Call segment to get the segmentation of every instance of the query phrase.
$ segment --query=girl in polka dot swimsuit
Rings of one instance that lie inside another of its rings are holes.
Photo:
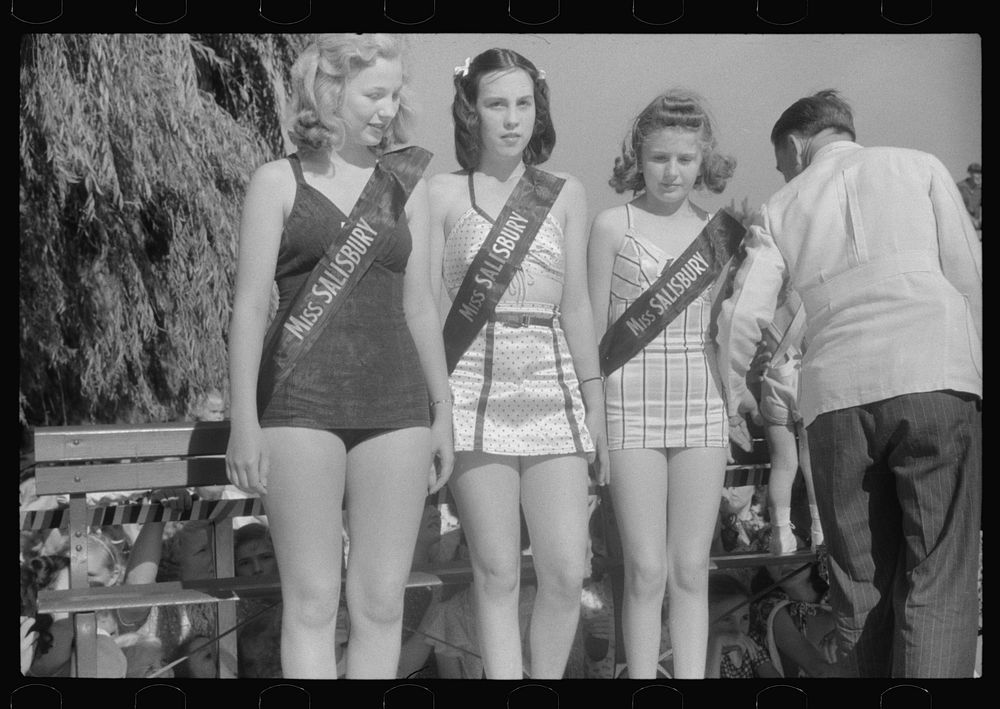
[[[586,282],[586,201],[581,183],[572,176],[559,174],[566,181],[512,281],[492,315],[457,364],[450,378],[454,401],[456,467],[450,484],[468,540],[474,576],[474,603],[485,675],[489,678],[562,678],[578,622],[587,546],[588,457],[596,457],[599,478],[606,469],[603,393]],[[548,157],[556,139],[548,109],[548,87],[543,75],[529,60],[510,50],[492,48],[456,70],[454,104],[456,152],[463,171],[430,179],[432,232],[442,267],[433,275],[453,300],[469,267],[527,165],[539,165]],[[530,670],[523,667],[518,621],[520,511],[523,507],[538,583],[529,632]]]

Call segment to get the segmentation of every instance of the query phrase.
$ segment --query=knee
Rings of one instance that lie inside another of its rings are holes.
[[[553,598],[559,599],[567,605],[579,605],[583,586],[583,580],[585,575],[584,564],[582,560],[578,563],[574,560],[564,559],[555,564],[543,566],[536,565],[535,570],[539,591]]]
[[[665,560],[651,555],[632,556],[626,565],[626,578],[630,591],[630,595],[645,598],[657,598],[662,599],[667,578],[667,568]]]
[[[475,583],[479,586],[480,592],[487,596],[502,597],[516,594],[518,589],[520,568],[519,567],[519,559],[515,561],[480,559],[473,562],[473,566]]]
[[[676,592],[687,594],[707,594],[709,565],[709,556],[700,557],[681,557],[670,560],[668,577],[670,581],[670,588]]]
[[[310,628],[335,627],[340,598],[339,586],[325,586],[303,584],[296,588],[283,588],[282,593],[285,610],[284,617],[294,623]]]
[[[398,585],[384,584],[371,587],[354,589],[348,587],[348,605],[352,619],[361,618],[371,624],[383,626],[391,625],[401,622],[403,614],[403,600],[404,588]]]

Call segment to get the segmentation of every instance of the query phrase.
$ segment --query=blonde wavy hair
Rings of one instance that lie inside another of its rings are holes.
[[[338,149],[344,144],[345,124],[339,113],[345,83],[360,71],[373,65],[377,58],[402,60],[404,72],[398,112],[383,137],[378,149],[384,150],[407,141],[412,127],[414,113],[408,91],[409,78],[406,68],[404,39],[398,35],[379,33],[367,34],[340,33],[318,35],[298,58],[291,69],[291,96],[286,107],[285,124],[290,139],[298,148],[307,150]]]

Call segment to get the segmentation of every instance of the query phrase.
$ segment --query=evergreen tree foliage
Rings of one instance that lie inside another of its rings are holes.
[[[37,34],[22,38],[20,71],[19,206],[20,422],[25,426],[175,420],[186,417],[196,399],[210,388],[227,389],[227,332],[231,306],[240,211],[248,179],[257,165],[286,153],[279,122],[288,70],[304,39],[295,35],[78,34]]]

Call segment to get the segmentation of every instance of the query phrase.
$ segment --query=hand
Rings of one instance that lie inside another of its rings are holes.
[[[191,491],[186,488],[179,487],[175,488],[165,488],[153,490],[148,497],[150,503],[162,503],[165,507],[175,510],[189,510],[193,503]]]
[[[34,626],[35,620],[33,617],[25,616],[20,616],[20,669],[23,676],[27,674],[33,662],[36,643],[37,643],[38,633],[30,629]]]
[[[740,660],[744,653],[753,654],[755,649],[748,636],[742,632],[737,630],[731,631],[724,631],[717,634],[716,641],[719,645],[721,654],[730,654],[730,658],[736,666],[740,666]]]
[[[610,481],[610,465],[607,438],[605,415],[603,405],[588,412],[585,417],[585,423],[595,446],[595,452],[588,454],[588,461],[591,465],[595,473],[594,478],[598,486],[606,486]]]
[[[736,413],[729,416],[730,436],[731,441],[744,451],[751,452],[753,447],[752,438],[749,431],[745,417],[748,413],[757,426],[763,425],[763,419],[760,414],[756,399],[748,389],[744,389],[741,394]],[[730,455],[729,462],[734,462]]]
[[[758,403],[750,391],[747,389],[743,391],[738,408],[738,413],[743,416],[750,414],[751,419],[755,425],[762,426],[764,422],[759,410]]]
[[[729,436],[731,441],[741,449],[747,452],[751,452],[753,447],[752,438],[748,429],[746,420],[741,415],[729,416]],[[729,465],[735,463],[735,460],[730,451],[728,458]]]
[[[266,494],[269,469],[269,456],[263,440],[259,424],[251,425],[232,425],[226,456],[226,465],[227,477],[231,483],[247,493]]]
[[[431,427],[432,445],[432,461],[428,478],[428,495],[433,494],[442,489],[449,479],[453,471],[455,458],[454,451],[451,404],[440,404],[437,408],[442,411],[435,411],[435,420]]]

